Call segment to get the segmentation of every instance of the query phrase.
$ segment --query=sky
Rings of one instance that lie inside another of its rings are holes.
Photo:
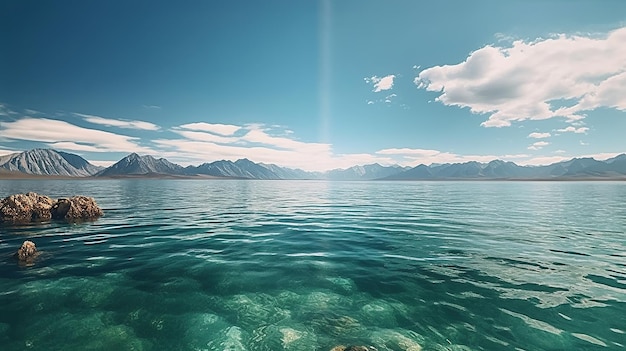
[[[0,4],[0,155],[45,147],[78,154],[96,165],[108,166],[132,152],[159,157],[183,165],[244,158],[288,167],[320,171],[374,163],[410,166],[499,159],[526,165],[547,164],[576,157],[610,158],[626,150],[626,0],[537,0],[415,1],[411,0],[229,1],[67,1],[3,0]]]

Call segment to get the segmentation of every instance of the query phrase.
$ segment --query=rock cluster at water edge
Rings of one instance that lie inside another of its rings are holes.
[[[47,196],[31,192],[24,194],[16,194],[8,196],[0,201],[0,223],[16,224],[48,221],[52,219],[57,219],[69,221],[93,220],[103,215],[103,211],[97,204],[93,198],[85,196],[75,196],[68,198],[63,198],[56,201]]]

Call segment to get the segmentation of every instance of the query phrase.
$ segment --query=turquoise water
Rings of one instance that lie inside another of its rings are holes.
[[[0,197],[19,192],[35,191],[55,197],[83,194],[95,197],[106,215],[93,223],[72,224],[56,223],[0,228],[0,350],[328,350],[339,344],[371,345],[380,350],[623,350],[626,345],[626,182],[374,182],[135,180],[22,180],[0,182]],[[20,266],[11,256],[25,239],[34,241],[43,253],[33,266]]]

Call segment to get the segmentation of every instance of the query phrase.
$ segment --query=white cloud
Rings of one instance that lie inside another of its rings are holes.
[[[385,149],[377,151],[376,154],[387,155],[401,155],[413,157],[430,157],[435,156],[442,153],[436,150],[422,149],[400,148],[388,148],[390,149]]]
[[[223,159],[232,160],[247,158],[255,162],[275,164],[292,168],[298,168],[309,171],[321,171],[338,168],[347,168],[357,164],[380,163],[391,164],[391,159],[368,154],[356,154],[334,155],[329,145],[319,146],[302,143],[300,147],[295,149],[278,149],[268,146],[253,146],[223,145],[214,143],[182,139],[173,140],[169,139],[153,140],[158,145],[168,152],[163,155],[184,155],[190,164],[195,164]]]
[[[385,97],[385,102],[387,103],[391,103],[393,98],[394,98],[398,95],[395,94],[391,94]]]
[[[556,131],[561,132],[571,132],[579,134],[585,133],[590,129],[586,127],[582,127],[576,128],[572,126],[569,126],[563,129],[559,129]]]
[[[547,132],[545,133],[533,132],[528,135],[529,138],[533,138],[538,139],[547,138],[551,136],[551,134]]]
[[[241,139],[239,138],[227,137],[219,135],[209,133],[205,132],[193,131],[174,129],[172,131],[186,138],[191,140],[226,144],[235,143]]]
[[[149,109],[155,109],[159,110],[163,107],[156,105],[143,105],[144,108]]]
[[[373,92],[377,92],[389,90],[393,88],[394,80],[397,77],[394,75],[388,75],[384,77],[375,76],[364,78],[365,82],[373,85]]]
[[[214,124],[202,122],[194,123],[185,124],[178,127],[190,130],[201,131],[228,136],[235,134],[235,133],[242,128],[239,126],[223,124]]]
[[[99,147],[92,144],[79,143],[68,141],[64,141],[62,142],[58,142],[48,143],[49,147],[60,150],[67,150],[87,152],[99,152],[101,151]]]
[[[374,101],[370,100],[368,100],[367,103],[369,105],[374,104]]]
[[[331,147],[330,144],[316,143],[307,143],[284,137],[271,136],[261,129],[250,129],[240,140],[256,144],[260,144],[275,148],[283,149],[285,150],[302,151],[314,153],[318,152],[325,153],[329,152]]]
[[[547,119],[557,117],[564,117],[571,121],[584,118],[584,111],[605,107],[626,111],[626,95],[622,93],[626,87],[626,27],[610,32],[604,38],[562,35],[547,39],[539,39],[533,42],[514,41],[510,47],[486,46],[471,53],[464,62],[454,65],[435,66],[421,71],[415,81],[419,88],[440,93],[436,100],[446,105],[468,107],[472,113],[490,115],[481,125],[488,127],[498,127],[509,126],[514,121]],[[558,105],[567,100],[567,106]]]
[[[502,33],[495,33],[494,36],[497,40],[499,42],[505,41],[508,42],[513,42],[515,38],[509,35]]]
[[[42,118],[25,118],[15,121],[1,124],[1,132],[3,137],[11,139],[44,142],[56,147],[74,151],[113,152],[124,152],[155,153],[151,149],[143,147],[137,144],[138,138],[131,137],[99,130],[85,128],[74,125],[64,121]]]
[[[30,115],[38,115],[43,113],[41,112],[36,110],[30,109],[26,109],[23,111]]]
[[[120,160],[110,161],[102,160],[98,161],[94,160],[88,160],[88,162],[94,165],[102,167],[108,167],[114,164]]]
[[[593,158],[597,160],[604,160],[618,156],[621,152],[616,152],[612,153],[610,152],[608,153],[603,153],[589,154],[573,156],[540,156],[517,162],[519,165],[532,166],[536,166],[547,165],[559,162],[570,160],[575,157],[584,158]]]
[[[161,139],[152,141],[161,148],[160,154],[166,157],[171,157],[173,161],[181,163],[196,164],[222,159],[234,160],[242,158],[247,158],[257,162],[270,163],[293,168],[298,168],[311,171],[317,171],[338,168],[345,168],[360,164],[375,163],[392,164],[394,160],[384,155],[362,154],[334,154],[331,144],[300,141],[289,137],[290,133],[277,125],[270,128],[260,124],[250,124],[241,127],[235,126],[246,133],[239,136],[227,137],[199,131],[182,130],[178,127],[172,130],[184,139]]]
[[[9,108],[7,105],[0,103],[0,116],[5,116],[16,115],[17,113]]]
[[[522,161],[518,163],[519,165],[528,166],[536,166],[547,165],[571,159],[571,157],[561,156],[540,156],[538,157],[537,157]]]
[[[551,143],[544,141],[539,141],[534,143],[527,148],[530,150],[539,150],[543,148],[543,147],[548,145]]]
[[[81,117],[86,121],[90,123],[108,126],[112,126],[122,128],[132,129],[147,130],[158,130],[159,126],[155,125],[155,124],[143,121],[131,121],[105,118],[97,116],[77,113],[74,114]]]
[[[9,150],[7,149],[0,149],[0,156],[1,156],[17,153],[22,151]]]
[[[378,150],[376,154],[381,155],[385,155],[391,158],[398,164],[405,166],[415,166],[419,164],[423,164],[428,165],[433,164],[456,163],[460,163],[472,161],[483,162],[489,162],[496,159],[516,162],[524,159],[529,156],[525,154],[509,155],[463,155],[436,150],[428,149],[394,148]]]

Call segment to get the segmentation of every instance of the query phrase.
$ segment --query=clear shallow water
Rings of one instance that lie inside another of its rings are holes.
[[[81,194],[96,197],[106,216],[92,223],[74,224],[52,223],[18,227],[0,227],[0,350],[328,350],[339,344],[373,345],[379,350],[619,350],[626,346],[626,183],[600,182],[337,182],[147,180],[49,181],[0,181],[0,197],[30,190],[57,197]],[[10,257],[25,239],[33,240],[43,253],[34,266],[22,267]]]

